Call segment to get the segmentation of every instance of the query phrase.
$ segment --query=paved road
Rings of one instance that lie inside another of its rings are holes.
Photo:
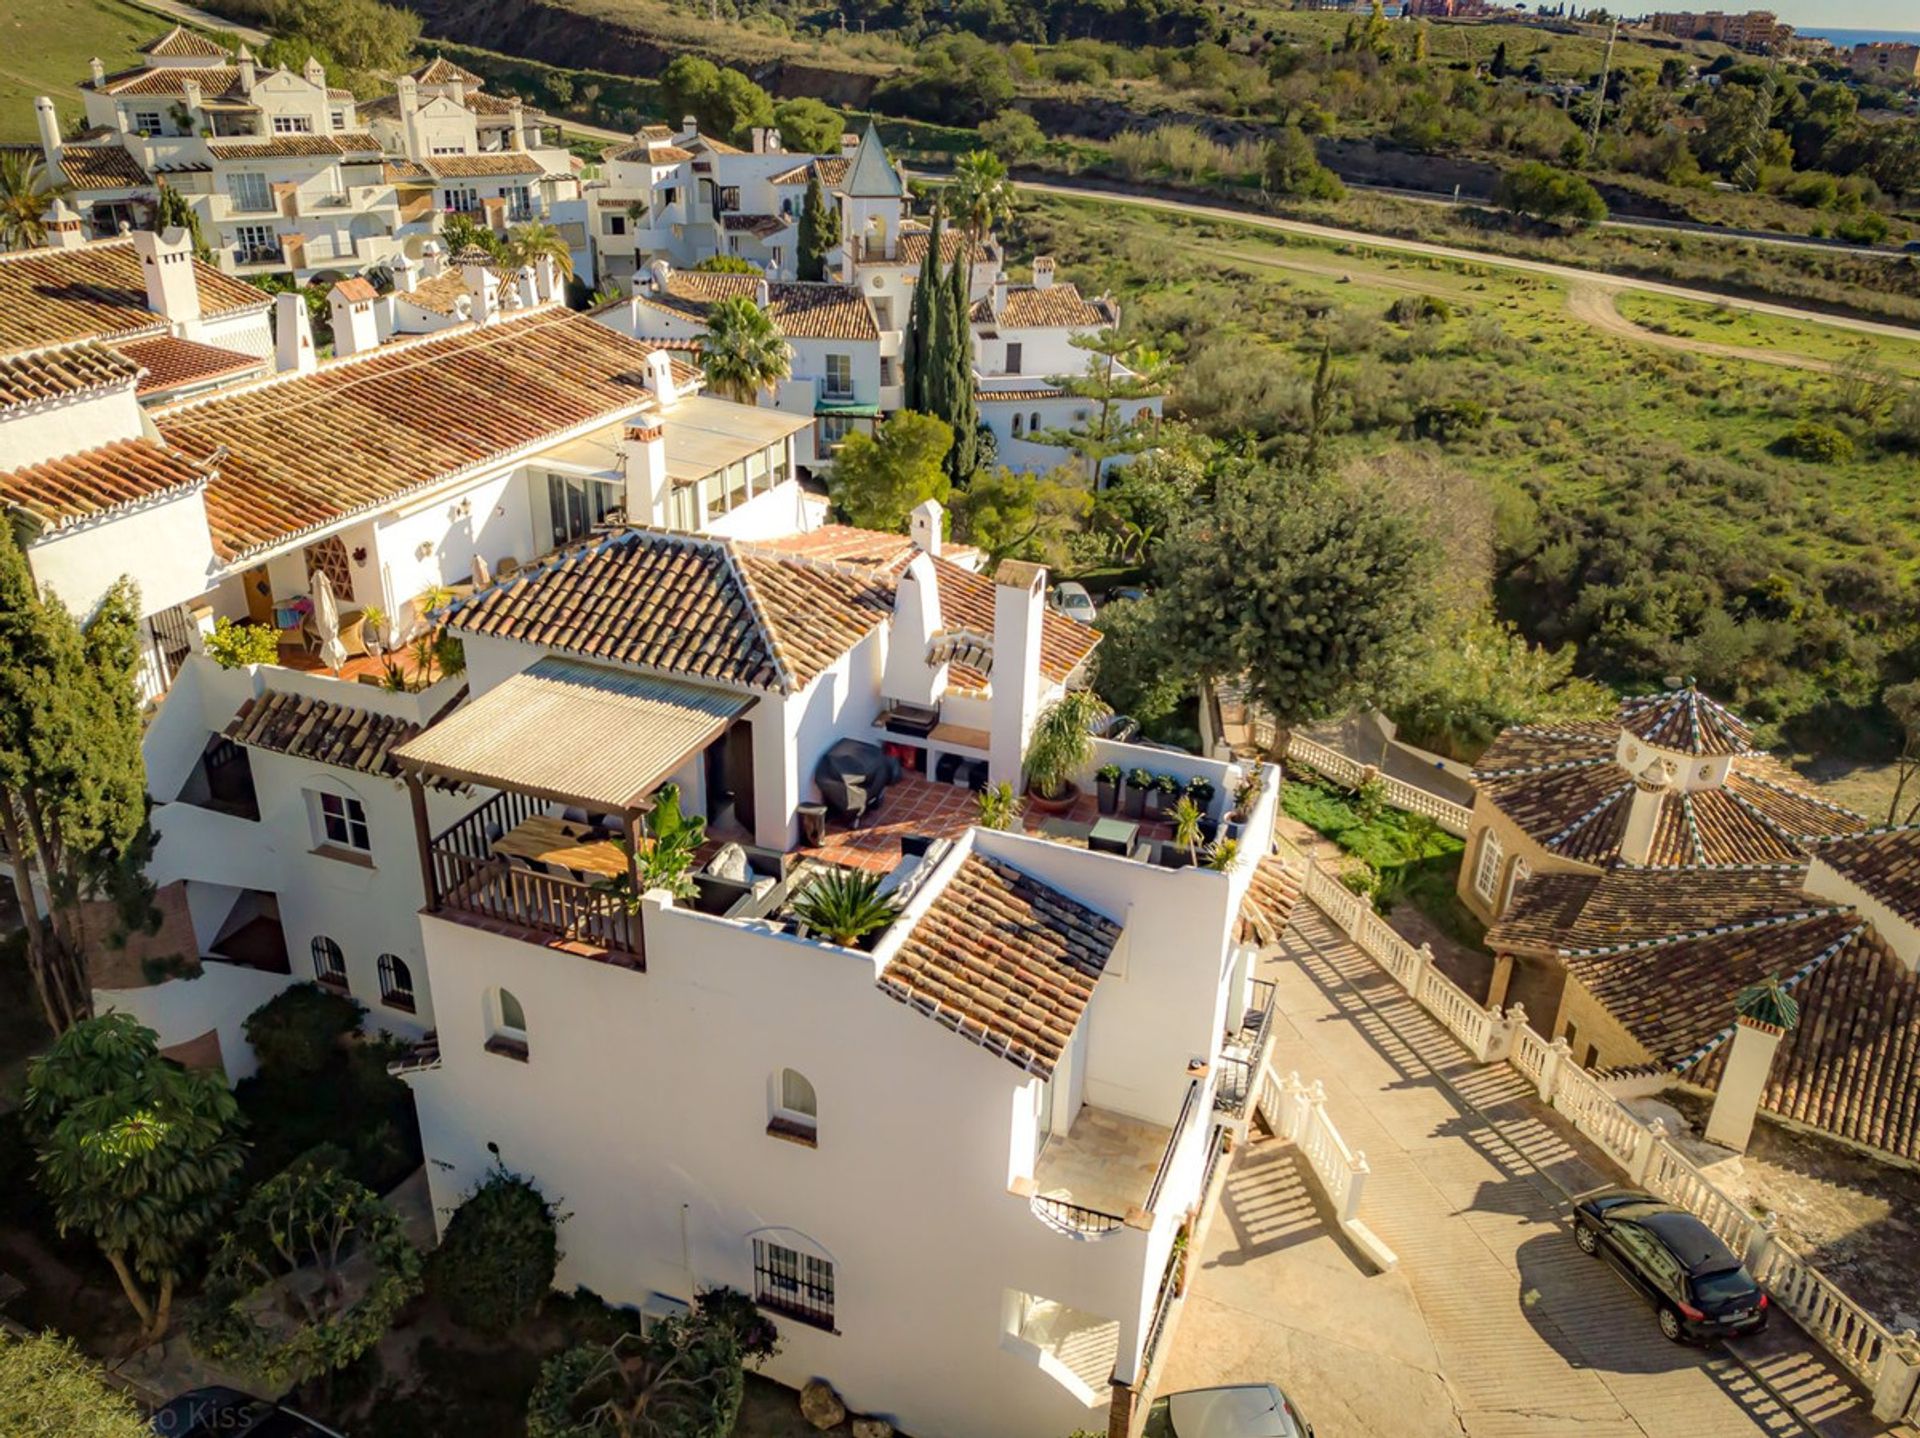
[[[1667,1344],[1645,1305],[1571,1243],[1555,1181],[1575,1190],[1601,1183],[1605,1163],[1505,1065],[1482,1068],[1317,912],[1304,904],[1282,947],[1262,968],[1278,985],[1277,1068],[1326,1082],[1330,1111],[1350,1144],[1366,1153],[1372,1168],[1362,1214],[1401,1260],[1393,1274],[1372,1274],[1330,1227],[1293,1149],[1270,1139],[1242,1150],[1229,1176],[1224,1212],[1213,1222],[1160,1389],[1269,1378],[1289,1390],[1323,1438],[1563,1438],[1748,1438],[1801,1433],[1777,1403],[1724,1353]],[[1831,1438],[1878,1433],[1863,1398],[1792,1325],[1779,1324],[1748,1357]],[[1459,1086],[1554,1182],[1525,1162],[1432,1075],[1430,1064]],[[1364,992],[1387,1022],[1359,1001]]]
[[[1821,324],[1853,332],[1910,341],[1920,340],[1920,327],[1834,315],[1772,302],[1742,298],[1634,277],[1423,242],[1393,238],[1216,206],[1072,186],[1022,181],[1018,189],[1070,199],[1146,208],[1193,218],[1219,220],[1340,244],[1440,258],[1475,265],[1542,275],[1570,284],[1589,284],[1612,290],[1638,290],[1697,303]]]
[[[131,0],[135,5],[170,19],[186,22],[208,28],[228,31],[256,49],[271,39],[267,32],[237,22],[178,0]]]

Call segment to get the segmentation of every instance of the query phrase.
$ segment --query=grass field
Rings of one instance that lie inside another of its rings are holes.
[[[42,93],[53,97],[64,130],[84,113],[79,87],[89,74],[89,59],[98,55],[110,72],[138,63],[137,47],[165,31],[169,23],[152,13],[117,0],[0,0],[0,141],[19,141],[37,138],[33,100]]]
[[[1621,297],[1616,307],[1624,317],[1657,333],[1714,344],[1777,350],[1834,364],[1864,356],[1873,366],[1910,379],[1920,380],[1920,343],[1851,334],[1830,326],[1757,315],[1722,306],[1704,305],[1659,295],[1634,293]]]
[[[1597,328],[1570,309],[1574,296],[1557,280],[1355,246],[1333,247],[1236,225],[1048,199],[1026,211],[1020,238],[1090,290],[1112,288],[1132,328],[1170,349],[1181,362],[1174,408],[1211,433],[1263,442],[1302,427],[1313,365],[1326,345],[1341,381],[1334,422],[1342,462],[1372,462],[1391,474],[1402,461],[1437,461],[1464,475],[1495,512],[1499,589],[1506,615],[1539,640],[1579,643],[1588,670],[1622,685],[1655,683],[1666,673],[1690,673],[1812,751],[1872,750],[1870,703],[1905,626],[1920,553],[1920,465],[1886,443],[1877,426],[1842,414],[1833,377],[1749,360],[1701,356]],[[1706,339],[1831,359],[1845,355],[1852,338],[1820,325],[1741,317],[1731,339],[1710,318],[1695,319]],[[1850,455],[1816,463],[1785,457],[1775,447],[1803,419],[1836,429],[1852,443]],[[1887,341],[1883,362],[1920,373],[1920,346]],[[1410,321],[1406,304],[1425,296],[1440,306]]]
[[[1490,62],[1500,44],[1506,44],[1510,62],[1517,71],[1536,57],[1549,77],[1593,78],[1601,68],[1606,44],[1606,26],[1580,25],[1575,33],[1562,33],[1534,25],[1495,21],[1431,21],[1427,23],[1429,54],[1438,62]],[[1261,26],[1297,43],[1335,43],[1343,37],[1350,16],[1342,13],[1253,6]],[[1615,68],[1658,70],[1665,59],[1679,53],[1694,63],[1708,63],[1727,48],[1713,43],[1689,43],[1685,49],[1671,49],[1623,38],[1615,48]]]

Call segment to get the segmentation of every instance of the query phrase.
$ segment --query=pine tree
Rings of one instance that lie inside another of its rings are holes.
[[[937,259],[940,247],[942,220],[940,205],[937,199],[932,212],[926,254],[923,258],[911,302],[906,347],[906,404],[908,408],[931,413],[929,397],[930,356],[932,352],[939,295]]]
[[[817,166],[811,166],[798,232],[797,274],[801,281],[823,281],[826,277],[827,256],[840,239],[840,216],[827,200]]]
[[[947,469],[955,484],[963,487],[970,481],[978,464],[978,419],[972,370],[971,303],[968,274],[970,269],[964,250],[956,255],[948,277],[942,359],[947,376],[946,409],[937,412],[953,429],[954,443],[947,457]]]
[[[0,838],[18,859],[13,880],[23,914],[35,914],[34,879],[44,886],[49,906],[48,922],[26,925],[28,966],[50,1027],[60,1033],[92,1011],[83,903],[102,893],[126,899],[123,910],[145,917],[145,884],[129,884],[124,862],[147,835],[139,702],[133,679],[137,653],[137,603],[130,583],[116,584],[84,627],[55,596],[38,592],[25,557],[7,526],[0,523]]]

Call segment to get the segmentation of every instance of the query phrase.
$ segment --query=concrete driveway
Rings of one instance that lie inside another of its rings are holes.
[[[1333,1229],[1296,1151],[1275,1139],[1253,1143],[1237,1153],[1157,1390],[1256,1380],[1280,1383],[1324,1438],[1471,1436],[1475,1438],[1710,1438],[1802,1432],[1790,1416],[1725,1352],[1667,1344],[1648,1310],[1608,1269],[1577,1252],[1565,1223],[1563,1194],[1615,1180],[1611,1169],[1505,1065],[1482,1068],[1312,907],[1302,903],[1284,943],[1262,968],[1278,984],[1276,1069],[1325,1083],[1331,1116],[1372,1167],[1361,1215],[1401,1259],[1394,1273],[1373,1274]],[[1791,1324],[1781,1323],[1749,1357],[1830,1438],[1877,1432],[1864,1399]],[[1472,1101],[1456,1099],[1429,1064]]]

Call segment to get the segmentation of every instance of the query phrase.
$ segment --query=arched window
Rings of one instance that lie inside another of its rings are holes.
[[[377,963],[382,1002],[388,1006],[409,1013],[416,1012],[416,1002],[409,965],[397,955],[385,953],[379,956]]]
[[[767,1131],[771,1135],[810,1145],[817,1142],[818,1114],[816,1093],[810,1081],[798,1071],[790,1068],[784,1068],[773,1076],[771,1098],[771,1116]]]
[[[1012,421],[1012,435],[1017,438],[1021,436],[1023,432],[1023,416],[1016,412]]]
[[[1041,428],[1041,416],[1037,411],[1030,414],[1028,426],[1030,436],[1037,435]]]
[[[511,991],[500,988],[491,991],[488,1018],[490,1033],[486,1046],[488,1052],[510,1057],[525,1062],[530,1054],[526,1016],[520,1001]]]
[[[337,943],[325,935],[314,936],[311,945],[312,958],[316,981],[322,985],[345,993],[349,988],[343,951]]]
[[[765,1229],[751,1235],[754,1276],[754,1301],[758,1306],[831,1332],[835,1332],[835,1262],[825,1250],[806,1236],[790,1229]]]

